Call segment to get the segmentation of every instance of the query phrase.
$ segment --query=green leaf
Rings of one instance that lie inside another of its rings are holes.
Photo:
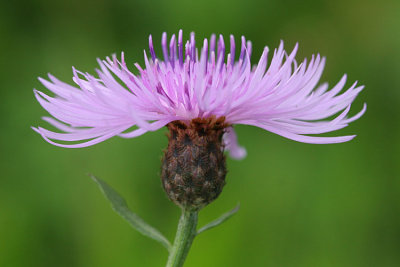
[[[110,202],[113,209],[115,211],[123,218],[135,229],[142,234],[159,242],[170,251],[171,245],[169,241],[156,229],[149,225],[140,217],[131,211],[128,207],[125,199],[120,196],[116,191],[105,182],[91,174],[89,176],[97,183],[103,193]]]
[[[240,206],[239,203],[235,208],[228,212],[222,215],[217,219],[209,223],[201,228],[197,231],[197,235],[205,231],[215,227],[219,225],[230,218],[231,217],[239,210]]]

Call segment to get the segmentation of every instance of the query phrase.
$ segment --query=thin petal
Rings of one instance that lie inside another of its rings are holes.
[[[228,127],[225,132],[223,138],[223,140],[225,144],[225,148],[228,152],[229,150],[229,155],[233,158],[238,160],[242,159],[246,157],[247,153],[246,149],[238,144],[237,136],[233,127]]]

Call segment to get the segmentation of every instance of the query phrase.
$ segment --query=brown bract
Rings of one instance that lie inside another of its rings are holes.
[[[194,119],[189,122],[177,121],[172,122],[167,125],[169,132],[168,136],[169,142],[162,161],[162,172],[161,177],[163,186],[168,196],[173,202],[182,207],[197,209],[201,208],[213,201],[220,194],[225,183],[226,169],[224,150],[224,146],[222,142],[222,138],[225,128],[229,126],[225,121],[225,117],[211,117],[209,118],[198,118]]]

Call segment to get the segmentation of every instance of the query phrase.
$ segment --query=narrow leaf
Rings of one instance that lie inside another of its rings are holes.
[[[219,225],[230,218],[231,217],[239,210],[240,206],[239,203],[235,208],[228,212],[222,215],[217,219],[209,223],[201,228],[197,231],[197,235],[205,231],[215,227]]]
[[[171,245],[169,241],[156,229],[149,225],[140,217],[134,213],[129,209],[125,200],[111,187],[107,183],[96,177],[90,174],[90,176],[97,184],[100,188],[102,192],[105,196],[110,202],[113,209],[115,211],[131,225],[135,229],[142,234],[159,242],[170,251]]]

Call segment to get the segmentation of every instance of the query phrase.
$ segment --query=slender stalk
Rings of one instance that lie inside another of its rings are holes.
[[[196,229],[198,218],[198,211],[193,210],[185,208],[182,208],[182,214],[180,218],[173,246],[172,246],[166,267],[182,267],[190,248],[194,238],[196,235]]]

